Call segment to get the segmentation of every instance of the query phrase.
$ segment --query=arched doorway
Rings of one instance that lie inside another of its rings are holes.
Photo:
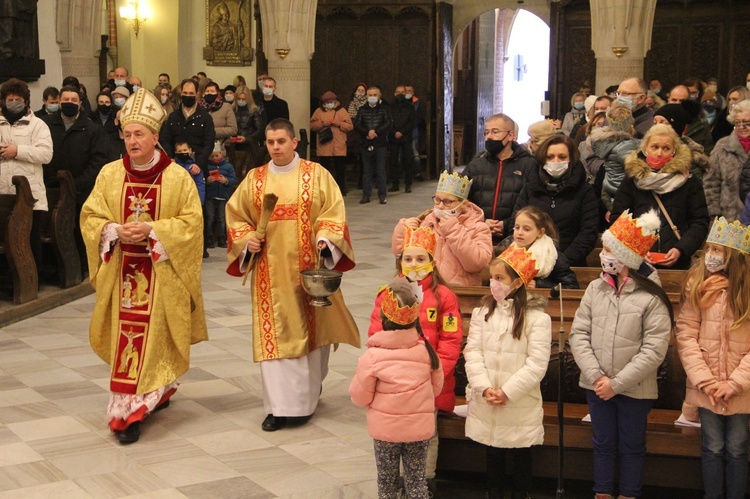
[[[453,141],[452,166],[459,167],[466,164],[479,151],[483,150],[483,130],[486,117],[503,111],[519,123],[519,141],[527,140],[526,131],[529,124],[542,119],[541,106],[549,80],[549,27],[540,17],[524,9],[496,9],[485,12],[473,19],[456,38],[453,55]]]

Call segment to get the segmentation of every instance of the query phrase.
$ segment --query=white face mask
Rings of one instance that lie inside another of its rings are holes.
[[[624,264],[618,260],[615,256],[601,252],[599,256],[600,256],[601,266],[603,271],[611,275],[617,275],[621,272],[624,267]]]
[[[408,93],[406,94],[405,95],[405,99],[408,100],[412,99],[413,95],[409,93]]]
[[[440,209],[436,208],[433,208],[433,213],[435,214],[436,218],[440,219],[458,216],[457,209],[447,210]]]
[[[512,287],[499,281],[493,278],[490,282],[490,287],[491,293],[494,299],[498,302],[505,300],[508,295],[512,292]]]
[[[325,103],[324,106],[325,108],[330,110],[334,109],[335,105],[335,103],[331,102],[327,103]]]
[[[164,105],[167,103],[168,99],[168,97],[164,96],[163,95],[160,99],[161,104]]]
[[[121,98],[117,98],[113,100],[116,107],[120,108],[125,104],[126,100],[127,99]]]
[[[545,163],[544,169],[550,176],[554,178],[558,178],[562,176],[568,169],[569,161],[553,162],[549,162],[549,161]]]
[[[750,82],[749,80],[746,84],[746,86],[749,90],[750,88]]]
[[[134,93],[140,89],[142,87],[138,85],[132,85],[133,90],[133,94]]]
[[[115,79],[114,82],[116,86],[125,86],[126,84],[126,80],[119,79],[121,80]]]
[[[263,88],[262,91],[263,95],[266,96],[271,96],[274,94],[274,90],[270,88]]]
[[[230,103],[234,101],[234,95],[232,94],[226,94],[224,98],[225,101]]]
[[[706,268],[709,272],[713,273],[718,272],[725,269],[726,264],[724,258],[720,257],[707,253],[705,255],[705,262]]]

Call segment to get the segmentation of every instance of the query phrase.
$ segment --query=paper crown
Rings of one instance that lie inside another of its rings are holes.
[[[602,236],[602,242],[615,257],[631,269],[638,269],[643,261],[644,257],[657,240],[661,222],[656,211],[652,209],[634,220],[628,209],[622,213]]]
[[[432,229],[428,227],[420,227],[416,229],[407,228],[404,235],[404,249],[411,247],[417,247],[426,250],[431,255],[433,255],[436,244],[436,236]]]
[[[723,216],[715,219],[708,236],[707,242],[716,244],[735,249],[745,254],[750,253],[750,228],[737,221],[730,223]]]
[[[142,88],[137,91],[128,97],[120,112],[120,122],[123,128],[129,124],[136,123],[143,125],[153,133],[158,134],[162,124],[166,117],[166,112],[157,98],[148,90]]]
[[[454,195],[462,199],[467,199],[473,180],[454,172],[450,175],[447,171],[443,171],[440,176],[437,188],[437,192],[442,192]]]
[[[537,263],[532,253],[524,248],[520,247],[514,243],[509,247],[497,258],[508,264],[518,275],[526,285],[538,274]]]
[[[418,320],[423,294],[422,290],[416,282],[412,282],[403,277],[396,277],[386,288],[381,303],[381,309],[384,315],[392,322],[401,325],[405,325],[410,324]],[[412,306],[399,306],[398,300],[396,294],[403,296],[406,295],[413,297],[415,301]]]

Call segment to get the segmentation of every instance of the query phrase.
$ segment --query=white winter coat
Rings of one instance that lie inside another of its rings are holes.
[[[551,318],[544,312],[545,298],[530,294],[526,311],[526,323],[521,339],[513,339],[512,300],[505,300],[497,306],[491,317],[486,322],[487,307],[474,308],[472,315],[470,330],[464,353],[469,384],[466,389],[468,412],[466,423],[466,436],[479,443],[500,448],[521,448],[542,444],[544,435],[542,398],[540,384],[547,370],[551,347]],[[482,396],[485,389],[502,389],[509,399],[504,406],[489,405]]]
[[[0,159],[0,194],[15,194],[15,187],[12,183],[12,177],[18,175],[24,176],[28,179],[33,196],[36,200],[33,210],[48,211],[46,192],[43,180],[43,165],[51,162],[53,155],[53,145],[48,126],[29,110],[27,114],[11,125],[4,116],[0,115],[0,145],[18,145],[17,157],[13,159]]]
[[[671,330],[670,318],[666,305],[659,298],[636,286],[632,279],[628,279],[616,290],[612,277],[606,276],[606,280],[599,278],[589,284],[574,318],[569,340],[572,352],[581,372],[579,384],[582,388],[592,390],[594,382],[603,375],[611,377],[611,386],[615,393],[639,399],[654,399],[658,398],[657,370],[666,356]]]

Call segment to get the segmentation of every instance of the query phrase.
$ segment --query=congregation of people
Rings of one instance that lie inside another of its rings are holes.
[[[436,491],[439,413],[453,413],[456,403],[456,366],[463,356],[466,374],[466,436],[486,447],[488,497],[503,497],[507,452],[512,460],[512,498],[532,497],[532,449],[544,441],[541,383],[551,358],[552,324],[537,288],[579,289],[576,271],[598,258],[603,273],[586,287],[571,328],[570,344],[591,415],[594,453],[593,491],[597,499],[641,497],[648,414],[658,396],[657,371],[666,356],[672,330],[688,380],[684,416],[701,421],[703,442],[702,465],[706,497],[745,497],[750,415],[750,286],[743,281],[750,265],[750,73],[747,84],[720,95],[717,81],[691,78],[663,93],[660,81],[629,78],[597,97],[584,88],[571,97],[571,109],[561,120],[545,119],[528,127],[529,142],[519,145],[517,123],[501,113],[485,119],[485,149],[458,172],[443,171],[422,213],[404,213],[391,233],[391,251],[397,270],[393,279],[376,292],[365,346],[349,389],[353,403],[367,409],[368,431],[374,440],[379,497],[427,498]],[[326,90],[306,126],[315,134],[315,163],[301,150],[287,102],[276,95],[276,79],[260,74],[252,90],[241,76],[223,87],[202,72],[173,86],[165,73],[152,93],[124,68],[116,68],[91,103],[75,76],[43,91],[43,108],[32,113],[28,85],[14,78],[0,86],[0,194],[12,193],[12,175],[27,176],[39,211],[47,211],[45,188],[57,187],[59,170],[71,171],[77,195],[76,233],[83,269],[97,289],[97,303],[91,325],[93,349],[112,366],[108,425],[123,445],[138,441],[143,421],[168,405],[189,365],[190,345],[208,339],[200,287],[200,267],[210,248],[223,248],[229,274],[250,279],[253,359],[261,364],[265,432],[307,423],[317,408],[332,346],[344,343],[360,347],[358,330],[339,290],[332,294],[330,307],[312,306],[300,283],[299,273],[317,268],[346,273],[356,265],[343,201],[354,182],[346,177],[352,158],[358,163],[360,204],[369,204],[375,187],[379,204],[386,206],[389,192],[409,192],[422,175],[420,137],[424,138],[425,111],[412,85],[398,84],[389,103],[379,87],[358,82],[348,102]],[[486,286],[486,297],[472,313],[466,343],[456,286]],[[659,270],[685,270],[681,306],[677,314],[659,281]],[[42,258],[39,219],[32,221],[32,250],[38,267]]]

